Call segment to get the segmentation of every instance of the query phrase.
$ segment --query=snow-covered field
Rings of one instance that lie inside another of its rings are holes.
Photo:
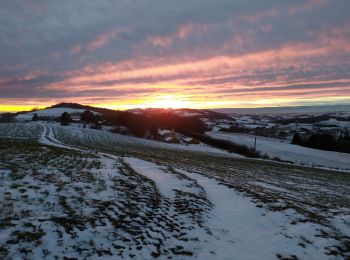
[[[72,143],[79,146],[92,145],[88,148],[93,148],[101,145],[105,147],[107,146],[111,149],[118,150],[135,150],[142,149],[145,147],[152,149],[163,149],[169,151],[177,150],[178,151],[197,152],[210,153],[220,155],[229,155],[229,153],[220,149],[217,149],[204,144],[175,144],[160,142],[117,134],[106,131],[102,131],[91,129],[85,129],[75,124],[65,127],[63,127],[56,123],[50,123],[48,124],[44,123],[57,136],[65,142]],[[243,156],[236,154],[230,154],[231,157],[243,158]]]
[[[36,114],[40,117],[52,117],[56,118],[60,117],[62,113],[66,112],[70,114],[81,114],[85,111],[82,109],[62,108],[48,108],[40,110],[25,113],[17,115],[16,118],[19,121],[31,121],[34,114]],[[92,112],[96,114],[96,113],[92,111]]]
[[[267,154],[271,157],[277,157],[283,160],[291,162],[300,165],[314,166],[345,170],[350,170],[350,154],[328,151],[319,150],[300,146],[291,144],[287,141],[271,138],[236,133],[214,132],[208,132],[207,134],[215,138],[231,141],[235,143],[245,145],[249,147],[254,147],[255,136],[257,138],[256,145],[257,150]]]
[[[193,150],[181,150],[172,145],[157,145],[152,142],[93,130],[42,123],[0,124],[0,204],[2,211],[0,218],[0,258],[52,259],[64,257],[82,259],[154,259],[187,259],[191,258],[204,259],[345,259],[350,256],[350,174],[237,158],[218,153]]]

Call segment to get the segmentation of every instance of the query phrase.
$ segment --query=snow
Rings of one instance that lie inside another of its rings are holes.
[[[237,259],[258,259],[272,259],[276,258],[277,254],[286,257],[293,255],[301,258],[314,259],[329,259],[322,250],[326,245],[330,246],[332,239],[316,237],[321,226],[316,224],[304,223],[299,223],[292,226],[291,221],[303,217],[293,210],[287,210],[284,212],[270,212],[265,209],[256,207],[256,204],[246,197],[236,191],[219,184],[216,180],[207,177],[196,173],[191,173],[181,170],[176,170],[186,176],[204,189],[213,207],[206,217],[206,221],[207,233],[200,229],[193,228],[192,232],[199,238],[200,245],[194,245],[198,251],[196,258],[201,259],[232,259],[233,257]],[[165,167],[149,162],[135,158],[125,158],[125,162],[129,164],[135,171],[154,181],[159,189],[162,195],[168,198],[175,199],[175,190],[191,192],[188,187],[188,180],[181,179],[167,171]],[[301,247],[302,237],[306,237],[312,241],[312,246]]]
[[[164,140],[168,142],[174,139],[172,138],[174,137],[166,137]]]
[[[344,128],[350,128],[350,122],[348,121],[338,121],[337,119],[331,118],[329,120],[318,122],[320,123],[316,123],[319,125],[323,125],[327,126],[330,125],[334,126],[333,125]]]
[[[350,237],[350,215],[348,214],[340,214],[329,220],[338,228],[338,229],[343,231],[344,233],[345,234]]]
[[[70,114],[81,114],[86,110],[82,109],[62,108],[49,108],[45,109],[39,110],[17,115],[16,119],[20,121],[26,121],[31,120],[34,114],[37,114],[40,118],[40,116],[45,117],[60,117],[62,113],[66,112]],[[99,114],[98,113],[91,111],[95,114]]]
[[[185,142],[190,142],[194,139],[193,138],[187,137],[183,139]]]
[[[159,189],[161,194],[165,197],[174,199],[176,194],[175,194],[174,190],[188,190],[185,182],[166,172],[166,167],[157,165],[153,163],[139,159],[135,158],[128,157],[123,160],[130,165],[135,171],[150,179],[154,181]]]
[[[276,258],[276,254],[287,255],[295,255],[309,259],[328,259],[318,247],[322,247],[327,242],[322,239],[313,241],[313,247],[302,248],[297,246],[302,236],[311,237],[317,233],[318,225],[302,223],[294,226],[290,224],[291,219],[301,218],[295,211],[290,210],[284,214],[280,212],[267,212],[265,209],[259,208],[248,198],[229,188],[219,185],[217,181],[198,174],[180,171],[189,177],[195,179],[206,191],[211,202],[215,205],[212,216],[207,224],[213,235],[209,240],[209,243],[199,255],[199,259],[209,259],[211,250],[217,252],[215,258],[220,259],[232,259],[233,255],[237,259],[258,259],[272,259]]]
[[[126,110],[129,112],[135,114],[142,114],[143,113],[143,109],[137,108],[136,109],[132,109]]]
[[[49,145],[61,148],[68,148],[75,149],[72,147],[70,147],[58,141],[54,135],[52,128],[48,126],[45,124],[37,123],[43,127],[43,130],[41,135],[39,139],[39,142],[43,144]]]
[[[208,153],[212,154],[228,156],[238,158],[244,158],[241,155],[227,152],[223,150],[211,147],[207,145],[203,144],[191,144],[187,145],[181,144],[174,144],[138,138],[135,137],[122,135],[105,131],[90,129],[86,128],[86,129],[81,128],[76,124],[71,124],[68,126],[61,126],[57,123],[51,122],[53,123],[38,122],[40,123],[30,123],[33,125],[45,125],[53,129],[54,131],[66,136],[70,140],[65,140],[65,143],[70,143],[71,140],[81,140],[85,143],[85,140],[94,140],[104,146],[112,147],[117,148],[120,144],[129,145],[136,145],[157,148],[173,150],[178,150]]]
[[[74,209],[78,209],[79,188],[89,187],[84,198],[87,202],[83,208],[83,216],[101,220],[101,225],[84,222],[85,230],[74,229],[77,238],[71,238],[62,228],[47,221],[41,224],[35,219],[40,219],[41,215],[48,217],[52,215],[63,216],[57,200],[57,190],[53,183],[46,182],[41,184],[49,194],[45,199],[48,203],[37,203],[31,208],[33,213],[40,213],[31,223],[43,229],[46,233],[40,246],[33,247],[33,258],[42,258],[42,248],[46,248],[55,253],[69,257],[85,258],[87,253],[79,255],[72,250],[71,246],[82,245],[90,250],[111,248],[112,256],[103,255],[103,258],[115,259],[117,251],[112,248],[112,241],[117,237],[110,237],[112,231],[121,234],[126,238],[139,243],[136,236],[132,235],[135,227],[145,238],[146,243],[138,250],[138,245],[119,240],[121,244],[126,246],[122,256],[128,258],[130,252],[134,254],[136,259],[149,259],[155,241],[161,241],[161,246],[169,253],[169,249],[179,246],[194,254],[191,258],[206,259],[274,259],[278,256],[287,259],[294,259],[293,255],[299,259],[328,259],[332,256],[326,254],[332,248],[340,244],[330,236],[321,235],[323,231],[330,234],[328,226],[308,221],[295,221],[305,219],[305,215],[301,215],[291,208],[279,211],[268,210],[268,207],[258,207],[258,203],[246,194],[224,185],[222,180],[208,177],[210,173],[198,173],[199,169],[190,167],[180,161],[174,166],[157,159],[156,163],[132,157],[118,157],[114,155],[99,152],[94,160],[100,160],[102,167],[89,170],[97,178],[96,183],[82,180],[72,182],[60,172],[67,158],[55,157],[56,166],[44,163],[38,177],[48,173],[66,183],[61,194]],[[75,125],[63,127],[56,123],[32,122],[25,124],[14,124],[10,126],[36,129],[41,128],[40,142],[48,145],[79,150],[85,156],[92,152],[88,150],[80,150],[74,141],[81,139],[85,142],[93,144],[96,149],[102,144],[120,148],[120,144],[147,146],[157,144],[170,149],[175,146],[124,136],[117,135],[103,131],[79,128]],[[291,197],[296,194],[279,186],[285,183],[283,179],[273,180],[261,174],[258,178],[249,180],[250,184],[264,190],[273,190]],[[349,234],[350,218],[346,208],[338,209],[340,213],[334,218],[329,218],[330,223],[338,227],[345,234]],[[110,219],[119,220],[121,215],[128,225],[134,225],[129,232],[111,225]],[[17,199],[20,195],[18,191],[10,190],[15,199],[17,212],[30,207],[26,204]],[[5,242],[10,235],[9,230],[14,230],[18,227],[11,227],[0,234],[0,243]],[[58,227],[63,234],[62,245],[56,243],[54,235]],[[36,201],[45,195],[28,189],[28,195]],[[6,175],[4,187],[9,187],[13,179],[9,178],[10,171],[0,171],[1,174]],[[185,256],[163,254],[159,258],[164,259],[171,257],[181,259],[188,258]],[[112,207],[102,207],[94,202],[98,200],[109,202]],[[146,216],[156,210],[154,217],[144,222],[139,222]],[[22,183],[40,183],[26,176]],[[309,188],[317,182],[302,182],[298,186],[305,185]],[[150,208],[149,204],[154,197],[157,207]],[[106,184],[104,189],[99,190],[99,180]],[[276,148],[282,142],[270,139]],[[131,206],[138,205],[135,216]],[[88,243],[92,238],[95,244],[92,248]],[[77,177],[88,170],[77,171]],[[18,247],[10,245],[14,254]],[[128,173],[126,164],[134,170]],[[241,180],[233,177],[233,183]],[[250,168],[243,168],[248,174]],[[14,135],[24,131],[14,131]],[[94,215],[96,211],[104,214]],[[310,194],[299,194],[306,197]],[[23,223],[29,219],[24,217]],[[195,220],[198,215],[200,222]],[[196,212],[192,216],[189,212]],[[175,229],[168,228],[175,225]]]
[[[40,125],[31,122],[26,124],[21,123],[1,124],[0,125],[0,137],[11,138],[25,139],[28,138],[38,138],[40,135],[42,131],[42,127]]]
[[[185,111],[177,110],[173,112],[175,114],[179,116],[186,117],[199,116],[202,114],[194,111]]]
[[[161,136],[168,134],[173,133],[172,131],[164,129],[159,129],[158,132]]]
[[[283,160],[290,161],[300,165],[317,166],[337,169],[350,170],[350,154],[328,151],[319,150],[300,146],[291,144],[287,141],[277,139],[244,134],[216,132],[208,132],[209,135],[215,138],[232,141],[233,142],[251,147],[253,147],[255,137],[257,138],[256,147],[257,150],[267,154],[271,157],[278,157]]]
[[[242,126],[253,129],[255,128],[262,127],[270,127],[275,125],[264,120],[260,119],[261,120],[257,120],[248,116],[240,116],[238,117],[233,117],[239,125],[240,126]],[[228,128],[227,126],[226,128]]]
[[[278,187],[277,186],[262,182],[255,181],[250,183],[252,183],[252,184],[263,187],[263,188],[270,189],[281,192],[288,192],[288,190]]]

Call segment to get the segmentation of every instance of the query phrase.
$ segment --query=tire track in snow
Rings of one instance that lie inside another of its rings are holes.
[[[39,139],[40,143],[60,148],[69,149],[77,151],[84,153],[88,153],[88,151],[83,149],[68,145],[58,140],[55,136],[55,134],[52,127],[46,124],[39,124],[43,129],[43,130]],[[110,159],[118,160],[121,159],[117,156],[107,153],[98,152],[97,154],[103,157],[106,157]]]
[[[162,211],[163,219],[167,225],[174,225],[178,228],[171,230],[165,228],[167,236],[165,242],[165,251],[170,251],[175,255],[183,257],[188,256],[196,256],[202,245],[200,238],[210,231],[207,229],[205,221],[210,213],[212,206],[211,202],[207,198],[205,191],[197,182],[186,176],[167,167],[161,166],[150,162],[135,158],[128,157],[123,159],[135,172],[153,181],[161,194],[161,204],[160,211]]]
[[[154,257],[180,257],[181,259],[195,255],[200,245],[198,238],[207,232],[204,223],[204,214],[210,211],[211,203],[206,199],[206,195],[203,189],[195,182],[186,176],[174,171],[168,176],[172,176],[171,188],[170,186],[165,189],[150,177],[145,175],[140,169],[128,169],[128,163],[120,168],[121,173],[127,178],[124,180],[119,178],[117,182],[120,187],[121,197],[116,200],[122,204],[128,199],[127,207],[120,207],[118,212],[119,218],[107,213],[103,213],[119,232],[121,236],[116,236],[116,239],[124,241],[125,245],[120,250],[120,255],[128,256],[128,252],[132,252],[132,255],[145,254]],[[65,145],[56,139],[52,127],[48,125],[40,125],[44,128],[40,138],[40,142],[47,145],[87,152],[88,151]],[[146,162],[135,158],[130,158],[122,159],[114,155],[103,153],[98,153],[102,156],[111,158],[121,162],[140,162],[144,163]],[[161,167],[161,171],[165,174],[170,170],[165,167]],[[159,166],[149,170],[154,171]],[[127,234],[126,238],[123,233]]]
[[[214,179],[195,173],[191,173],[181,170],[176,170],[150,162],[135,158],[125,158],[125,162],[137,172],[154,181],[163,197],[167,198],[174,207],[178,190],[185,194],[193,193],[194,200],[200,200],[201,195],[205,203],[197,205],[196,209],[200,211],[202,221],[189,223],[190,228],[186,232],[186,236],[199,238],[198,243],[187,244],[186,250],[192,252],[200,259],[232,259],[232,257],[239,259],[256,259],[258,255],[260,259],[273,259],[278,257],[289,259],[329,259],[326,248],[332,246],[332,240],[325,237],[320,237],[320,231],[323,227],[317,224],[307,222],[303,223],[293,224],[293,220],[303,218],[293,210],[288,210],[284,212],[271,212],[259,207],[248,198],[234,190],[223,185]],[[181,209],[175,219],[181,220]],[[307,237],[309,243],[301,245]],[[181,224],[186,227],[186,220]]]
[[[38,124],[43,128],[43,130],[39,140],[40,143],[61,148],[69,149],[82,152],[87,152],[86,150],[77,148],[78,147],[71,146],[61,142],[55,136],[53,128],[50,125],[46,124],[40,124],[42,123]],[[118,157],[114,157],[112,158],[116,158]]]
[[[212,234],[202,239],[207,241],[207,244],[199,254],[199,258],[207,258],[214,252],[217,259],[229,259],[233,256],[238,259],[256,259],[258,255],[260,259],[271,259],[275,258],[298,259],[331,259],[327,249],[332,247],[334,241],[325,237],[320,236],[323,226],[309,222],[293,224],[293,220],[304,218],[293,210],[288,210],[284,212],[271,212],[259,207],[247,197],[245,197],[237,191],[222,185],[216,180],[197,173],[189,172],[182,170],[177,170],[192,179],[196,180],[205,190],[208,195],[208,199],[213,203],[214,207],[211,214],[206,223],[208,228]],[[308,243],[304,243],[307,237]]]

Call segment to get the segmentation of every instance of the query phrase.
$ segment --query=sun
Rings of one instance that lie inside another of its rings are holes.
[[[171,108],[175,109],[180,108],[187,108],[191,106],[189,103],[174,96],[161,96],[163,97],[158,97],[147,104],[149,107],[158,108]]]

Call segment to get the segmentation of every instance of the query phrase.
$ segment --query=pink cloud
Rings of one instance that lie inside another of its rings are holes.
[[[103,33],[96,37],[93,41],[88,44],[87,45],[87,49],[90,51],[100,48],[107,44],[110,40],[114,39],[121,31],[116,29],[113,29],[113,30],[106,32]]]

